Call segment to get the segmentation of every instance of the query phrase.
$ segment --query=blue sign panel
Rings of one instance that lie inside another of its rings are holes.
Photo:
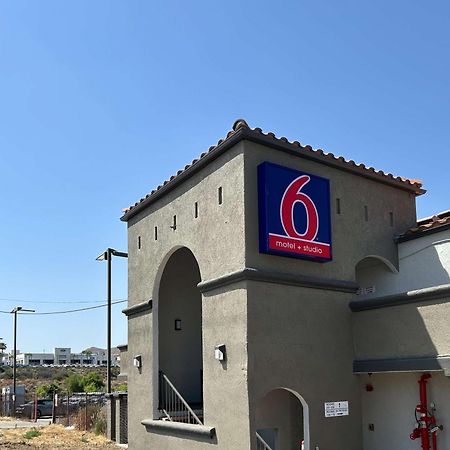
[[[329,179],[327,179],[267,162],[258,165],[259,224],[259,234],[260,252],[326,262],[332,260],[331,241],[330,197]]]

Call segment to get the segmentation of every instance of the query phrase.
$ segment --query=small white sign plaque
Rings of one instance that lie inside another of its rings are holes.
[[[349,415],[349,406],[348,401],[341,401],[337,402],[325,402],[324,407],[325,405],[325,417],[332,417],[345,416]]]

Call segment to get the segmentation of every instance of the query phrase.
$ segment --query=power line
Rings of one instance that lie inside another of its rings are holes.
[[[77,309],[60,311],[40,312],[29,313],[23,312],[24,313],[18,312],[18,314],[37,315],[48,315],[65,314],[86,311],[100,308],[108,306],[106,304],[96,306],[88,307]],[[123,303],[128,301],[126,300],[119,300],[117,301],[113,301],[111,304],[113,305]],[[0,311],[0,313],[6,314],[10,314],[10,312],[8,311]]]
[[[14,299],[0,298],[0,302],[1,301],[16,303],[23,303],[44,304],[90,304],[103,303],[103,300],[97,301],[72,301],[66,300],[38,301],[30,300],[18,299]],[[127,300],[125,299],[116,299],[119,300]]]

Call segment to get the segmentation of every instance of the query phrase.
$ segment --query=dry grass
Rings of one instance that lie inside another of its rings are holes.
[[[23,450],[41,449],[82,450],[94,449],[99,450],[110,450],[117,447],[103,436],[99,436],[92,433],[66,428],[61,425],[50,425],[39,429],[41,434],[31,439],[26,439],[24,436],[29,429],[8,429],[0,430],[0,449]]]

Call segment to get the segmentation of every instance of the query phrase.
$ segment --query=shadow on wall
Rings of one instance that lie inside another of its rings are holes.
[[[398,272],[392,264],[384,258],[373,255],[370,255],[359,261],[355,268],[355,280],[360,288],[358,293],[360,297],[372,296],[372,297],[389,294],[389,284],[393,284],[398,276]]]
[[[450,239],[432,238],[434,237],[429,235],[427,239],[419,239],[410,241],[400,244],[399,249],[400,266],[401,270],[400,275],[401,284],[398,289],[402,290],[406,286],[410,286],[409,290],[448,284],[450,283]],[[446,234],[450,236],[450,230]]]
[[[419,357],[434,357],[440,355],[448,355],[450,346],[450,335],[447,331],[450,314],[450,299],[446,297],[415,300],[411,295],[411,302],[399,305],[379,308],[374,304],[372,309],[358,311],[353,314],[353,325],[356,359],[410,358]],[[414,247],[402,249],[404,261],[400,263],[400,270],[397,274],[391,264],[378,256],[369,256],[360,261],[355,268],[356,281],[360,286],[361,295],[354,299],[356,304],[361,300],[379,298],[382,304],[382,297],[433,286],[437,281],[441,285],[450,282],[449,275],[437,250],[435,244],[427,245],[414,242]],[[411,267],[406,266],[405,260]]]
[[[401,450],[412,450],[420,447],[420,441],[411,441],[408,436],[416,426],[414,410],[419,401],[419,386],[417,382],[421,374],[432,370],[433,376],[429,384],[429,401],[436,401],[438,421],[448,428],[450,421],[450,410],[446,406],[450,398],[450,380],[438,367],[447,367],[449,363],[450,336],[448,324],[450,316],[450,294],[442,294],[441,298],[424,298],[420,301],[414,301],[414,296],[409,303],[356,311],[352,315],[355,356],[358,366],[374,374],[361,373],[364,449],[371,450],[390,448]],[[409,252],[400,261],[400,273],[394,274],[381,260],[367,258],[356,266],[356,279],[361,287],[375,286],[375,293],[365,293],[364,297],[372,298],[448,283],[448,274],[436,247],[432,245],[425,248],[416,249],[415,253]],[[445,431],[438,439],[438,448],[447,448],[448,441]]]
[[[286,389],[279,388],[271,391],[264,396],[258,403],[256,413],[256,433],[274,450],[298,450],[301,446],[301,442],[305,439],[304,426],[304,409],[301,401],[293,393]]]
[[[399,245],[399,270],[397,271],[390,262],[376,255],[371,255],[362,259],[355,267],[355,280],[359,284],[361,297],[377,297],[430,287],[448,284],[450,283],[450,240],[443,240],[435,242],[424,242],[418,239],[417,241],[409,241]]]
[[[202,403],[202,373],[203,369],[202,354],[202,307],[201,294],[196,285],[200,282],[200,273],[197,261],[189,249],[182,247],[174,252],[170,257],[164,269],[161,279],[158,298],[158,324],[159,368],[171,381],[187,402],[192,403]]]
[[[450,317],[450,304],[449,299],[435,300],[431,303],[415,303],[357,312],[353,313],[353,327],[355,354],[356,360],[377,359],[389,359],[435,357],[441,355],[447,355],[450,347],[450,339],[448,335],[448,317]]]
[[[357,359],[390,358],[429,357],[440,355],[447,355],[450,347],[450,338],[447,332],[446,318],[450,317],[450,304],[446,298],[418,302],[413,300],[406,304],[357,312],[353,316],[355,346]],[[442,256],[443,251],[436,242],[418,239],[400,244],[399,251],[401,255],[398,273],[390,262],[376,255],[371,255],[362,259],[355,267],[355,278],[360,287],[360,295],[354,299],[357,302],[366,298],[377,298],[433,286],[446,284],[450,282],[449,274],[445,266],[445,260]]]

